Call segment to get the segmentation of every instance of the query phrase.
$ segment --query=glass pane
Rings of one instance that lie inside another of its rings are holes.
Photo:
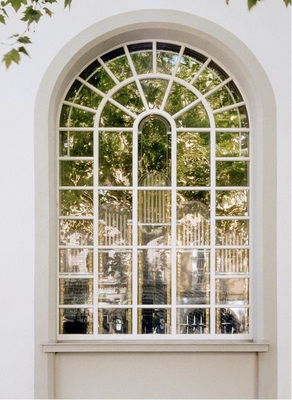
[[[202,63],[197,60],[186,55],[185,55],[181,58],[180,63],[176,76],[188,82],[197,74],[200,69],[202,65]]]
[[[130,245],[132,242],[132,206],[131,208],[132,200],[132,193],[125,191],[100,191],[99,194],[100,201],[99,216],[99,245]]]
[[[229,91],[227,86],[224,86],[217,90],[211,95],[207,97],[207,99],[212,109],[214,110],[222,108],[236,103],[236,101],[231,92]]]
[[[122,81],[132,76],[132,72],[130,67],[126,56],[121,56],[123,57],[116,58],[106,63],[107,67],[112,71],[116,78],[120,81]]]
[[[65,105],[63,105],[60,117],[60,127],[92,127],[94,126],[94,122],[95,112],[91,112],[82,110],[77,108]]]
[[[62,334],[93,334],[93,312],[91,308],[61,308],[59,311],[59,326],[60,324],[59,333]]]
[[[153,56],[152,51],[145,51],[138,53],[132,53],[131,55],[137,74],[147,74],[152,72],[153,70],[153,62],[152,64]]]
[[[216,274],[249,274],[249,249],[216,249]]]
[[[210,329],[210,309],[193,309],[187,308],[181,309],[177,309],[177,334],[205,334],[209,333]]]
[[[102,99],[102,97],[95,92],[90,89],[86,86],[85,86],[80,82],[76,80],[73,84],[69,90],[65,99],[67,101],[79,104],[83,106],[90,107],[90,108],[97,109]]]
[[[140,250],[138,252],[138,304],[171,304],[171,267],[170,250],[150,248],[152,249]]]
[[[235,133],[231,132],[216,132],[216,157],[249,157],[249,132],[239,132]]]
[[[216,220],[216,245],[233,246],[241,246],[248,245],[249,239],[249,222],[246,220]]]
[[[159,109],[163,100],[168,83],[168,81],[160,79],[142,79],[141,82],[142,88],[144,92],[146,99],[147,102],[150,109]]]
[[[81,78],[82,78],[95,87],[104,93],[106,93],[112,88],[115,86],[115,83],[100,64],[96,61],[95,60],[94,62],[80,74]]]
[[[60,273],[92,273],[93,271],[93,250],[85,248],[77,249],[59,249],[59,265]]]
[[[139,114],[145,110],[144,107],[143,102],[142,102],[140,93],[135,83],[132,83],[128,85],[123,87],[113,95],[113,99],[115,100],[128,109],[132,112],[138,114]]]
[[[178,56],[178,54],[172,52],[164,51],[158,51],[157,54],[157,71],[158,73],[167,74],[171,75],[176,64]]]
[[[132,183],[132,133],[120,132],[100,132],[99,139],[99,150],[98,154],[99,158],[99,184],[102,186],[130,186]]]
[[[80,278],[76,279],[66,278],[61,278],[59,281],[59,304],[63,305],[72,304],[93,304],[93,279],[89,278],[84,279]]]
[[[217,308],[216,311],[216,334],[249,334],[249,308]]]
[[[139,126],[138,145],[138,153],[139,185],[144,186],[163,186],[170,183],[171,175],[171,142],[170,127],[168,123],[165,119],[154,115],[143,120],[142,121]],[[148,183],[150,179],[149,175],[145,176],[146,173],[153,173],[155,172],[161,174],[160,178],[156,175],[151,175],[155,182],[154,184]],[[162,180],[162,184],[155,183],[158,179]]]
[[[239,191],[231,190],[233,191],[216,191],[216,215],[231,216],[248,216],[248,203],[249,191],[245,190]]]
[[[176,123],[178,128],[180,127],[189,128],[187,127],[197,128],[201,128],[210,127],[210,124],[208,115],[202,103],[200,103],[196,105],[190,110],[185,112],[181,115],[176,118]]]
[[[60,132],[60,156],[75,157],[93,157],[93,132],[79,132],[69,131],[67,132]]]
[[[69,245],[73,246],[80,245],[80,246],[85,245],[93,245],[93,220],[60,220],[60,233],[59,235],[60,245]]]
[[[100,305],[103,304],[109,305],[110,304],[131,304],[132,300],[132,252],[129,250],[123,250],[112,249],[108,250],[100,250],[98,256],[98,272],[99,276],[98,295],[98,301]]]
[[[93,186],[93,161],[60,161],[60,186]]]
[[[60,190],[60,215],[65,216],[76,216],[89,215],[87,216],[93,215],[93,190]]]
[[[128,114],[119,108],[114,105],[110,104],[112,103],[107,102],[101,114],[101,116],[99,120],[99,125],[102,127],[132,127],[134,122],[133,118]]]
[[[177,226],[177,244],[184,246],[202,246],[209,245],[210,241],[210,213],[209,209],[210,195],[208,191],[185,191],[183,192],[178,192]],[[194,200],[183,202],[184,198],[189,199],[193,198]],[[201,201],[202,200],[206,202],[206,204]]]
[[[179,111],[183,108],[191,103],[197,99],[196,95],[193,93],[188,89],[180,84],[174,82],[171,87],[171,88],[165,107],[165,111],[169,113],[171,115],[173,115]]]
[[[132,309],[121,309],[115,308],[117,309],[98,309],[98,334],[132,334]]]
[[[194,249],[192,250],[179,250],[177,253],[177,304],[209,304],[210,300],[210,256],[209,251]]]
[[[216,161],[216,186],[249,186],[249,172],[248,174],[249,166],[249,162],[241,161]]]
[[[236,304],[245,305],[249,303],[249,280],[244,278],[228,278],[224,279],[216,279],[216,304],[227,304],[232,305]]]
[[[177,133],[177,185],[186,187],[189,186],[210,186],[210,134],[208,133],[187,132]]]
[[[222,78],[208,67],[204,69],[204,70],[200,75],[195,81],[193,85],[203,94],[206,93],[217,86],[222,82]]]
[[[171,309],[156,309],[150,308],[148,309],[138,309],[138,334],[169,334],[171,331]]]
[[[249,125],[248,119],[247,112],[245,107],[238,107],[240,108],[236,108],[229,110],[224,111],[220,113],[220,112],[214,115],[216,127],[219,128],[247,128]]]

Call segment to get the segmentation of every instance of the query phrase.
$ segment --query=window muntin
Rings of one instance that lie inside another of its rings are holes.
[[[250,191],[249,126],[246,105],[234,80],[209,57],[177,44],[152,41],[126,45],[104,54],[82,71],[68,90],[61,109],[59,135],[59,261],[58,287],[59,339],[98,338],[118,334],[122,337],[142,337],[146,334],[160,334],[164,337],[225,337],[233,333],[237,338],[250,337],[249,319],[250,265],[249,239],[250,235]]]

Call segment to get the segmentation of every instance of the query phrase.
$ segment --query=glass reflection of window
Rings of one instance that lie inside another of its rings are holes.
[[[250,311],[250,211],[252,203],[250,193],[250,128],[245,100],[234,79],[210,56],[176,43],[149,40],[124,45],[100,55],[79,74],[64,96],[60,117],[58,152],[59,206],[59,264],[58,271],[59,329],[60,339],[89,337],[96,338],[115,334],[139,337],[146,334],[172,335],[215,338],[233,334],[240,338],[250,335],[249,319]]]

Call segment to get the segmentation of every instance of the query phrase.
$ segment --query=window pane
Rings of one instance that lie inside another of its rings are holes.
[[[138,137],[138,167],[139,171],[138,175],[139,181],[139,185],[144,186],[159,186],[170,185],[171,175],[171,142],[170,127],[167,121],[160,117],[152,116],[145,119],[140,123]],[[156,183],[156,182],[160,176],[159,181],[165,181],[160,184]],[[153,184],[147,182],[154,178]],[[152,173],[152,175],[144,175],[148,173]]]
[[[93,312],[91,308],[61,308],[59,311],[59,326],[60,324],[59,333],[62,334],[93,334]]]
[[[132,334],[132,309],[122,309],[116,308],[114,309],[98,309],[98,334]]]
[[[64,305],[71,304],[92,304],[93,300],[93,279],[89,278],[84,279],[78,278],[79,279],[67,278],[61,278],[59,281],[59,300],[60,304]]]
[[[231,190],[233,191],[216,191],[216,215],[229,216],[248,216],[248,199],[249,191],[245,190],[239,191]]]
[[[131,55],[137,74],[151,73],[153,70],[153,62],[152,64],[153,56],[152,51],[146,51],[144,52],[136,53],[132,53]]]
[[[157,54],[157,69],[158,73],[167,74],[171,75],[174,67],[177,61],[177,54],[176,54],[172,52],[162,51],[158,51]]]
[[[75,132],[71,131],[65,132],[61,131],[60,134],[60,156],[75,157],[93,157],[93,132]]]
[[[61,113],[60,122],[60,127],[86,127],[86,128],[95,126],[94,125],[94,121],[95,111],[90,112],[66,105],[63,105]]]
[[[230,304],[228,305],[237,304],[241,304],[241,305],[249,303],[249,280],[244,278],[227,278],[225,279],[216,279],[216,304]]]
[[[200,246],[209,245],[210,239],[210,213],[208,205],[210,200],[209,199],[210,194],[206,191],[187,191],[178,193],[177,228],[177,244],[184,246]],[[198,200],[194,200],[183,202],[184,198],[200,199],[206,201],[207,205]]]
[[[153,245],[151,246],[167,245],[170,243],[171,227],[170,223],[171,217],[171,195],[170,191],[160,190],[140,190],[138,193],[138,245]]]
[[[93,161],[60,161],[60,186],[93,186]]]
[[[134,122],[132,117],[129,114],[122,110],[118,107],[110,103],[107,103],[104,108],[101,115],[99,122],[100,127],[132,127]]]
[[[138,304],[171,304],[171,267],[170,250],[150,248],[150,249],[138,251]]]
[[[217,186],[246,186],[249,184],[248,171],[249,167],[249,163],[244,161],[216,161],[216,182]]]
[[[248,221],[244,220],[216,220],[216,245],[235,246],[248,245],[249,240],[249,236],[248,229],[249,225]]]
[[[98,303],[107,305],[112,304],[116,304],[123,305],[132,303],[132,252],[128,250],[123,251],[115,249],[99,251],[98,260],[98,274],[99,278],[98,293]]]
[[[65,216],[76,216],[89,215],[87,216],[93,215],[93,190],[60,190],[60,215]]]
[[[204,309],[179,308],[177,311],[177,334],[205,334],[210,332],[210,309]]]
[[[171,87],[171,88],[165,107],[165,111],[172,115],[176,114],[178,112],[186,106],[195,101],[197,98],[195,94],[184,86],[180,84],[174,82]]]
[[[93,220],[60,220],[60,245],[69,245],[73,246],[78,245],[82,246],[87,245],[93,245]]]
[[[210,258],[209,251],[193,249],[194,250],[181,250],[177,252],[177,304],[209,304],[210,300]]]
[[[116,58],[113,60],[107,62],[106,64],[113,73],[118,80],[122,81],[132,76],[131,68],[130,67],[126,56],[121,56],[123,57]]]
[[[142,88],[147,102],[150,109],[156,109],[160,107],[163,100],[166,89],[168,85],[168,81],[160,79],[142,79],[141,82]]]
[[[216,308],[216,334],[249,334],[249,326],[248,322],[249,316],[249,308]]]
[[[237,274],[242,273],[240,274],[245,274],[249,273],[249,249],[216,249],[216,274],[230,274],[234,273]]]
[[[99,191],[99,205],[100,203],[99,214],[99,245],[130,245],[132,242],[132,213],[131,209],[132,205],[132,193],[129,191]]]
[[[143,103],[141,99],[140,93],[135,83],[132,83],[128,85],[123,87],[113,95],[113,99],[131,111],[131,112],[139,114],[145,110]]]
[[[204,107],[201,103],[200,103],[196,105],[190,110],[185,112],[181,115],[176,118],[177,127],[180,128],[180,127],[189,128],[187,127],[196,128],[205,128],[210,127],[210,123],[208,115]]]
[[[93,273],[93,250],[85,248],[79,248],[75,249],[59,249],[59,265],[60,273],[83,273],[81,274],[88,273]]]
[[[99,137],[99,184],[102,186],[130,186],[132,183],[132,133],[120,132],[105,132],[101,131]]]
[[[249,157],[249,132],[239,132],[235,133],[229,132],[216,132],[216,157]]]
[[[216,126],[218,128],[247,128],[249,125],[247,113],[245,107],[238,107],[240,108],[236,108],[229,110],[219,112],[214,115]]]
[[[177,186],[210,186],[210,134],[208,133],[187,132],[177,133]]]
[[[171,310],[167,309],[155,308],[138,309],[138,334],[167,334],[171,333]]]
[[[84,85],[80,82],[76,80],[71,87],[65,99],[67,101],[79,104],[90,108],[97,109],[97,108],[100,103],[102,99],[102,97],[95,92],[94,92],[86,86]]]

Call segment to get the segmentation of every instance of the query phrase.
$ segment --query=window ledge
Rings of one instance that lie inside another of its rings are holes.
[[[71,343],[47,343],[42,345],[43,351],[45,353],[117,353],[154,352],[185,353],[194,353],[198,352],[203,353],[230,352],[258,352],[267,352],[269,349],[269,343],[264,341],[230,341],[226,342],[212,341],[205,342],[179,341],[174,340],[155,343],[152,341],[110,341],[104,340],[99,342],[89,343]]]

